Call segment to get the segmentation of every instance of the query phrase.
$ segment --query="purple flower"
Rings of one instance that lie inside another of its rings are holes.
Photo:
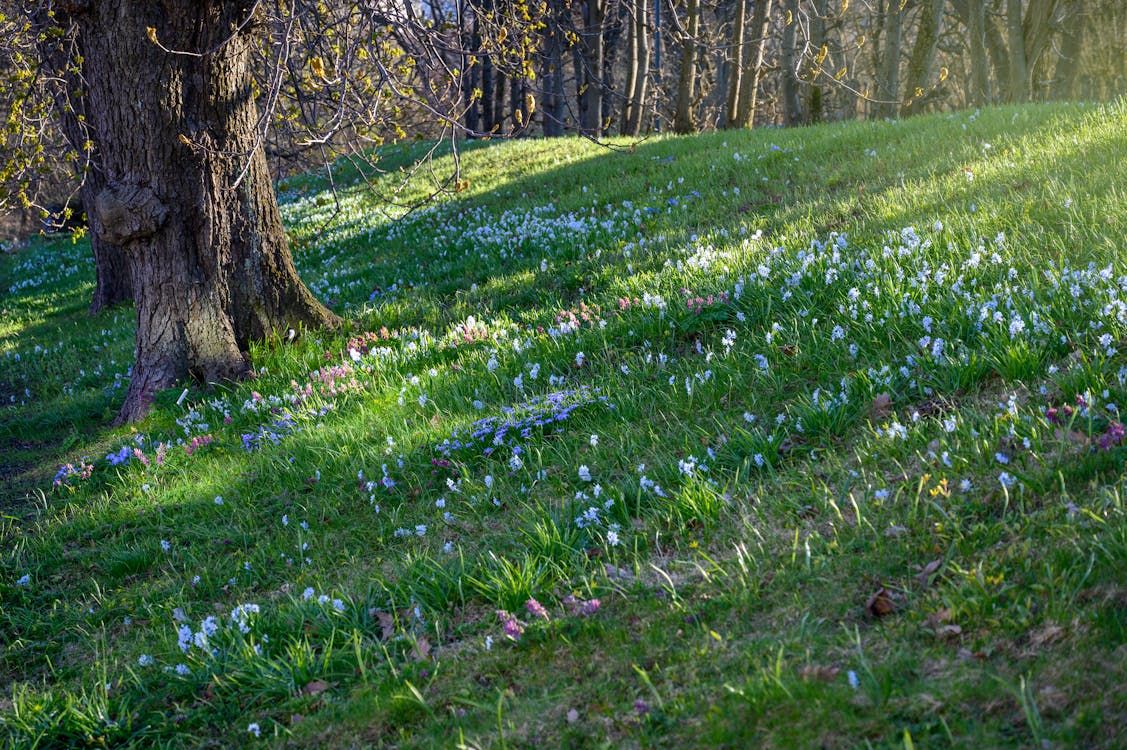
[[[1108,426],[1105,432],[1098,440],[1099,447],[1105,451],[1109,451],[1115,446],[1122,442],[1127,434],[1123,424],[1119,422],[1111,422]]]
[[[535,599],[530,598],[524,605],[531,616],[543,618],[545,620],[550,620],[547,610]]]
[[[598,611],[601,605],[598,599],[583,600],[578,598],[573,595],[569,595],[562,600],[563,605],[572,616],[588,616],[592,615]]]
[[[634,711],[640,715],[647,715],[651,710],[650,706],[644,699],[636,699],[633,705]]]
[[[496,610],[496,613],[501,621],[504,634],[512,640],[519,641],[524,632],[524,625],[512,614],[504,610]]]

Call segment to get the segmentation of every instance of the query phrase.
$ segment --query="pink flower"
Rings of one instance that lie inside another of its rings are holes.
[[[501,621],[504,634],[512,640],[519,641],[524,632],[524,624],[517,620],[515,616],[504,610],[495,610]]]
[[[530,598],[524,605],[531,616],[543,618],[545,620],[550,620],[547,610],[537,601]]]

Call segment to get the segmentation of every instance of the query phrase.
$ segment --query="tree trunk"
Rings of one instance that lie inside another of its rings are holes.
[[[692,109],[695,96],[697,39],[699,32],[700,14],[698,0],[687,0],[685,35],[682,42],[676,109],[673,125],[674,132],[685,134],[693,132],[695,128]]]
[[[750,32],[747,38],[747,53],[745,57],[745,69],[741,76],[738,111],[737,115],[738,127],[749,128],[753,126],[755,113],[758,102],[758,89],[763,70],[763,63],[770,18],[772,0],[755,0],[755,6],[751,21]]]
[[[628,86],[625,93],[626,101],[623,130],[623,135],[636,136],[642,133],[647,94],[651,49],[649,33],[649,0],[636,0],[631,4],[630,33],[630,41],[631,51],[628,72]]]
[[[545,83],[545,97],[540,107],[542,129],[545,137],[558,137],[564,134],[563,124],[565,108],[565,98],[563,82],[563,24],[558,0],[553,0],[550,9],[552,14],[547,34],[546,47],[541,74],[541,78]]]
[[[732,29],[729,45],[731,52],[729,57],[726,104],[725,111],[725,128],[739,128],[739,94],[741,87],[741,80],[744,70],[744,61],[746,53],[745,36],[746,0],[734,0],[732,7]]]
[[[915,43],[910,57],[907,72],[905,103],[901,111],[903,115],[907,116],[920,113],[931,98],[932,79],[936,53],[942,28],[946,0],[925,0],[920,16]]]
[[[132,300],[132,286],[128,257],[123,249],[107,242],[102,238],[100,222],[94,208],[94,200],[107,183],[96,148],[88,149],[87,106],[85,96],[79,93],[83,88],[83,62],[72,60],[68,50],[58,44],[58,31],[69,24],[69,18],[64,11],[50,16],[43,10],[34,15],[33,21],[39,33],[39,51],[47,67],[62,83],[55,96],[55,106],[63,134],[69,146],[83,161],[79,168],[80,199],[89,224],[89,238],[95,263],[95,286],[88,311],[92,315],[109,306]],[[80,39],[76,39],[76,53],[84,58]]]
[[[170,0],[160,5],[138,0],[92,4],[78,20],[85,53],[91,135],[102,157],[106,183],[94,201],[103,240],[124,248],[130,257],[137,324],[135,363],[119,422],[131,422],[146,415],[155,393],[190,377],[207,384],[245,376],[250,364],[245,351],[251,340],[291,328],[331,326],[340,321],[314,298],[298,277],[293,264],[256,125],[257,113],[250,67],[254,22],[244,25],[253,3],[215,0]],[[168,53],[148,38],[151,28]]]
[[[1056,63],[1051,92],[1053,98],[1059,100],[1077,98],[1076,84],[1083,41],[1086,29],[1087,11],[1084,0],[1072,0],[1068,7],[1068,13],[1063,22],[1060,56]]]
[[[1009,62],[1007,99],[1012,102],[1024,102],[1029,100],[1030,77],[1025,48],[1025,41],[1022,26],[1022,0],[1007,0],[1006,24]]]
[[[804,67],[808,81],[808,94],[806,108],[806,122],[817,123],[823,119],[824,91],[819,79],[824,80],[822,67],[828,55],[827,36],[827,18],[829,14],[828,0],[815,0],[809,23],[810,49],[813,56]]]
[[[787,0],[785,5],[784,24],[782,35],[782,72],[783,119],[786,126],[794,126],[802,123],[803,118],[801,93],[797,76],[799,64],[797,44],[798,36],[797,32],[799,5],[798,0]]]
[[[587,0],[584,6],[584,32],[582,40],[583,81],[581,110],[582,116],[581,127],[587,135],[598,139],[602,133],[603,119],[602,105],[603,87],[602,74],[604,63],[604,37],[607,0]]]
[[[972,92],[972,100],[976,106],[984,106],[992,100],[990,69],[987,56],[985,9],[984,3],[963,1],[955,6],[968,30],[970,57]]]
[[[899,107],[900,75],[900,63],[902,40],[903,14],[902,0],[888,0],[884,22],[884,42],[881,54],[881,64],[878,73],[878,96],[877,117],[895,117]]]

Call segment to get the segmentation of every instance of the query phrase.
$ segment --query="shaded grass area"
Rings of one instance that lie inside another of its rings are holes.
[[[1124,730],[1124,444],[1116,431],[1125,390],[1123,103],[1110,105],[1009,108],[896,122],[655,139],[610,149],[572,140],[479,145],[461,157],[465,190],[409,215],[361,191],[328,195],[313,175],[280,186],[300,269],[315,292],[352,321],[348,332],[265,342],[253,354],[259,377],[228,389],[164,394],[150,420],[134,429],[107,429],[130,361],[131,313],[121,308],[86,319],[82,244],[48,243],[2,260],[8,290],[0,333],[1,455],[12,481],[0,528],[1,678],[0,730],[18,744],[378,746],[941,746],[1118,745]],[[423,153],[417,144],[393,150],[393,167]],[[397,198],[412,204],[429,186],[415,180]],[[62,462],[75,469],[50,486]]]

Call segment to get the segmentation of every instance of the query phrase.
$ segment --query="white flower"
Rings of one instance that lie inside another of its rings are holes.
[[[310,587],[306,587],[303,592],[302,597],[303,600],[309,600],[314,596],[315,592],[314,588]]]
[[[142,654],[138,659],[138,664],[143,667],[150,666],[154,664],[154,660],[152,656],[148,654]]]
[[[214,498],[213,502],[217,505],[223,505],[224,503],[222,496],[218,495]]]
[[[581,465],[578,470],[578,475],[579,479],[585,482],[589,482],[593,480],[592,479],[589,469],[586,465]]]
[[[598,435],[592,434],[589,439],[589,443],[591,447],[596,447],[598,443]]]
[[[170,550],[171,546],[170,542],[166,540],[161,540],[160,543],[162,550],[166,552]]]
[[[260,737],[260,732],[261,732],[259,724],[257,722],[253,722],[248,725],[247,729],[248,733],[253,734],[256,738]]]
[[[17,585],[24,586],[28,586],[30,583],[30,574],[25,574],[17,580]]]

